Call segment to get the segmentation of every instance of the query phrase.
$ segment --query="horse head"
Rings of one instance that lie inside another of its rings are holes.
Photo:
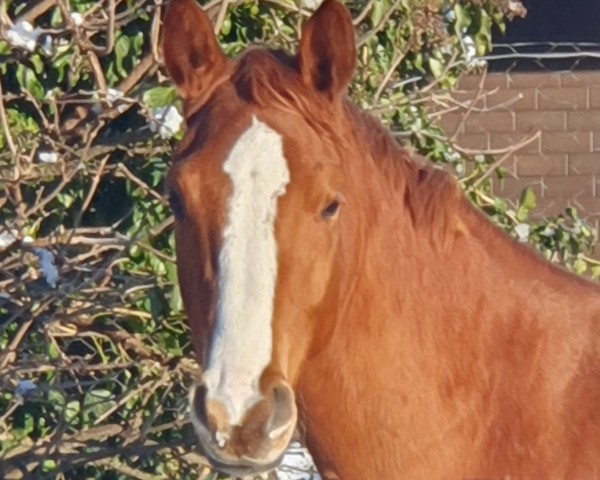
[[[355,66],[354,30],[348,11],[335,1],[326,0],[304,27],[297,55],[253,48],[234,60],[224,57],[207,16],[192,0],[171,0],[164,21],[164,62],[183,101],[187,128],[167,179],[169,197],[176,221],[175,231],[180,287],[202,373],[201,381],[190,391],[191,417],[204,452],[218,469],[235,474],[255,473],[274,467],[287,447],[296,426],[298,416],[294,388],[306,359],[320,349],[336,325],[324,324],[339,296],[340,282],[334,279],[342,241],[340,224],[347,201],[345,191],[348,174],[345,158],[354,154],[343,98]]]

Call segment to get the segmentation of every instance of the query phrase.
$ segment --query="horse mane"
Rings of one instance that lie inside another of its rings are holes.
[[[448,172],[433,166],[411,154],[392,137],[387,129],[371,115],[360,110],[347,99],[342,100],[346,119],[341,118],[335,104],[324,102],[317,92],[305,88],[298,73],[296,58],[281,51],[262,48],[251,48],[240,58],[233,76],[233,82],[240,99],[262,106],[275,102],[280,108],[301,114],[308,124],[325,140],[340,148],[350,149],[353,144],[360,142],[371,154],[374,164],[395,189],[404,189],[404,204],[415,230],[428,233],[433,245],[445,248],[449,246],[450,230],[457,224],[455,220],[459,204],[463,200],[458,184]],[[323,110],[323,115],[315,115],[315,108]],[[351,128],[343,124],[344,120],[350,122]]]

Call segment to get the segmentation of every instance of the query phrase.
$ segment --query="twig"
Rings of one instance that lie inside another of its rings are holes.
[[[16,147],[13,139],[10,130],[6,113],[4,101],[4,94],[2,85],[4,80],[3,76],[0,72],[0,121],[2,125],[2,129],[7,144],[16,162],[17,161],[18,155]]]
[[[472,184],[471,189],[475,189],[479,186],[501,165],[517,151],[541,137],[541,133],[539,130],[537,133],[530,137],[512,146],[503,156],[498,159],[492,164],[490,166],[484,174],[483,174]]]
[[[220,32],[225,19],[230,0],[223,0],[220,7],[216,20],[214,24],[214,31],[217,36]]]
[[[22,324],[17,333],[14,337],[10,344],[5,350],[3,354],[0,358],[0,371],[4,369],[8,365],[14,362],[17,357],[17,353],[19,346],[25,337],[28,333],[33,323],[34,319],[33,315]]]
[[[165,198],[153,189],[142,180],[131,172],[122,162],[117,165],[117,170],[123,173],[124,176],[137,185],[142,188],[145,193],[148,193],[163,204],[167,204]]]
[[[455,144],[453,146],[454,149],[462,153],[469,155],[483,154],[492,155],[501,155],[507,153],[513,153],[519,149],[527,145],[540,137],[541,133],[539,131],[531,137],[529,137],[515,145],[512,145],[507,147],[495,149],[475,149],[465,148]],[[436,138],[433,135],[432,138]]]
[[[92,184],[89,189],[86,197],[74,220],[75,227],[72,231],[72,236],[75,232],[77,227],[80,223],[81,219],[83,215],[87,210],[96,192],[105,168],[106,164],[110,157],[110,155],[106,155],[101,161],[92,181]],[[70,237],[67,241],[67,243],[70,243]]]
[[[56,4],[56,0],[42,0],[26,11],[19,17],[19,21],[25,21],[31,24],[35,21],[36,18],[42,15]]]
[[[134,68],[131,72],[126,79],[119,83],[117,88],[125,94],[127,94],[143,77],[147,75],[150,70],[158,64],[151,53],[149,53],[144,56]]]
[[[361,12],[353,19],[353,23],[355,27],[359,25],[366,17],[370,11],[373,6],[374,0],[369,0]]]
[[[367,42],[381,30],[387,23],[392,14],[393,14],[400,4],[402,0],[396,0],[392,6],[391,5],[375,27],[371,29],[365,34],[357,39],[357,46],[362,46]]]
[[[395,57],[393,61],[381,82],[373,98],[375,103],[378,101],[385,88],[386,88],[392,76],[396,71],[396,70],[405,56],[403,52],[396,52]]]

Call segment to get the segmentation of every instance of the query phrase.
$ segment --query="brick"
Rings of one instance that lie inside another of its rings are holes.
[[[489,112],[473,112],[466,117],[465,122],[465,132],[505,132],[509,133],[514,131],[516,126],[515,113],[508,111],[493,111]]]
[[[535,89],[508,89],[497,91],[486,96],[486,104],[487,108],[507,109],[513,111],[533,110],[537,109],[537,93]]]
[[[513,156],[507,159],[502,165],[502,167],[506,170],[506,174],[512,178],[518,178],[518,174],[517,167],[516,158],[517,157]],[[500,158],[498,155],[496,158]]]
[[[458,132],[458,133],[462,133],[464,130],[463,121],[464,123],[464,113],[448,113],[441,116],[440,117],[437,123],[442,127],[447,134],[451,136]]]
[[[590,86],[589,89],[589,105],[590,109],[600,109],[600,85],[596,85],[594,86]]]
[[[472,150],[484,151],[489,149],[489,140],[487,134],[479,133],[470,133],[466,134],[463,134],[458,137],[456,142],[458,146],[465,149]]]
[[[582,154],[571,154],[568,156],[569,172],[571,174],[581,175],[600,174],[600,153],[586,153]]]
[[[591,132],[542,132],[542,152],[546,154],[571,153],[589,153],[592,147]]]
[[[593,176],[585,175],[573,176],[555,177],[549,176],[544,178],[544,197],[566,197],[570,198],[575,197],[592,197],[595,191],[594,178]]]
[[[496,88],[500,88],[505,89],[508,85],[508,76],[504,73],[488,73],[485,79],[483,86],[484,90],[490,90]],[[478,74],[470,74],[462,77],[461,78],[458,84],[460,89],[473,90],[479,89],[484,75]]]
[[[461,77],[458,82],[457,87],[458,90],[475,90],[479,88],[480,83],[482,80],[482,75],[478,74],[466,74]]]
[[[458,103],[465,109],[473,107],[479,109],[485,108],[485,92],[480,92],[473,90],[454,90],[451,95],[454,100]]]
[[[518,176],[532,176],[539,175],[543,176],[552,175],[567,175],[567,155],[545,155],[535,154],[533,155],[517,155],[515,158],[515,163],[517,167],[517,172]]]
[[[512,73],[508,75],[508,86],[513,89],[549,87],[559,87],[561,83],[560,73],[552,73],[544,72],[542,73]]]
[[[571,205],[578,209],[579,212],[585,216],[594,215],[600,215],[600,198],[596,197],[586,197],[574,199]]]
[[[532,137],[532,135],[528,135],[518,132],[508,134],[502,133],[490,134],[490,148],[493,150],[503,150],[508,149],[517,145]],[[541,153],[541,146],[540,137],[534,139],[525,145],[518,149],[515,154]]]
[[[542,179],[539,177],[529,177],[517,178],[507,177],[498,181],[498,184],[494,185],[494,193],[502,197],[511,199],[518,200],[523,190],[527,187],[531,187],[538,198],[542,196]]]
[[[516,126],[517,130],[524,133],[538,130],[545,131],[558,131],[566,129],[567,118],[567,112],[561,111],[525,111],[517,113],[516,117]]]
[[[540,197],[538,196],[536,200],[536,209],[532,213],[532,218],[541,218],[549,216],[555,216],[563,213],[566,207],[569,206],[570,199],[559,197]]]
[[[600,84],[600,72],[596,71],[580,71],[578,72],[568,72],[560,74],[561,85],[567,87],[576,87],[583,86],[596,85]]]
[[[564,110],[587,109],[587,88],[567,87],[561,87],[559,88],[544,88],[539,90],[538,95],[538,106],[540,110]]]
[[[567,112],[567,126],[569,131],[576,130],[600,130],[600,110],[580,110],[576,111],[571,111]]]
[[[592,151],[595,152],[600,152],[600,131],[596,130],[592,132]]]

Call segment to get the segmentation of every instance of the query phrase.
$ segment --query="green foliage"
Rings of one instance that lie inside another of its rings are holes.
[[[80,0],[45,2],[45,10],[26,0],[3,1],[0,74],[2,91],[0,119],[0,335],[0,478],[215,478],[192,451],[196,440],[186,419],[187,393],[195,368],[176,279],[171,217],[162,195],[162,184],[174,143],[181,137],[177,122],[165,129],[164,120],[180,103],[157,61],[160,4],[151,0],[115,0],[114,17],[107,2]],[[434,91],[451,89],[463,73],[479,66],[469,49],[469,40],[480,55],[489,50],[492,24],[504,29],[503,3],[486,0],[363,0],[347,2],[357,23],[359,62],[350,94],[357,103],[382,119],[398,138],[411,143],[418,152],[456,173],[468,197],[485,211],[497,225],[519,238],[527,230],[526,239],[547,257],[585,275],[600,276],[598,266],[587,258],[597,237],[573,208],[556,218],[532,220],[536,202],[532,191],[524,192],[516,208],[491,195],[489,170],[496,160],[488,155],[465,156],[456,151],[429,114],[428,101]],[[308,12],[290,0],[271,2],[246,0],[230,5],[221,25],[220,39],[227,54],[237,54],[252,41],[295,50],[299,25]],[[27,20],[40,33],[32,51],[8,41],[9,21]],[[53,252],[60,279],[54,289],[43,279],[38,248]],[[210,14],[216,19],[225,2],[211,2]]]

